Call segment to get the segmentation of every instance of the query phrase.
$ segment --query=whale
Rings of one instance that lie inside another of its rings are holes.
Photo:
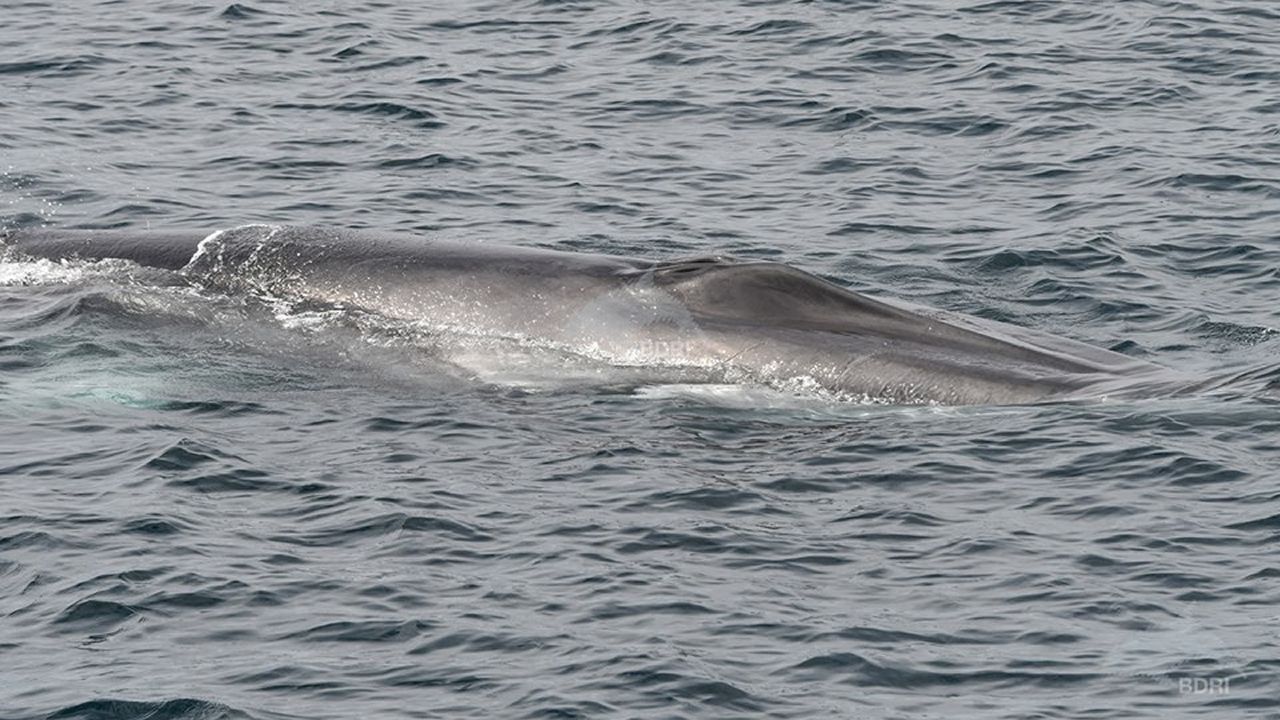
[[[667,259],[650,259],[319,227],[249,225],[210,231],[12,229],[0,234],[5,254],[58,261],[122,260],[173,273],[178,280],[216,291],[320,303],[449,330],[522,339],[623,364],[655,364],[707,368],[732,381],[814,390],[850,400],[891,404],[1010,405],[1112,397],[1167,382],[1171,371],[1154,363],[1029,328],[886,298],[874,298],[785,263],[713,255]]]

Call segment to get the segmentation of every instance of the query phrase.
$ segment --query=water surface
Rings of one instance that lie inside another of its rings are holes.
[[[0,715],[6,718],[695,717],[1276,717],[1280,419],[1274,394],[1280,285],[1276,10],[1264,2],[845,2],[619,2],[210,4],[77,1],[7,3],[0,35],[0,225],[216,229],[251,223],[315,224],[650,257],[719,253],[787,261],[856,289],[1049,331],[1225,383],[1217,392],[1011,408],[880,407],[767,388],[710,384],[660,368],[606,366],[473,337],[445,357],[423,329],[332,309],[212,292],[125,264],[0,262]]]

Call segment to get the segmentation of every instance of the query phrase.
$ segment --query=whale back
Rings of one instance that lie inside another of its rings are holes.
[[[196,252],[201,242],[210,233],[198,231],[145,231],[114,229],[92,230],[71,230],[33,228],[10,231],[0,234],[0,244],[13,248],[26,255],[53,260],[70,259],[92,260],[110,258],[127,260],[149,267],[176,271],[184,267]]]
[[[770,382],[792,378],[848,394],[893,402],[1008,403],[1070,397],[1087,388],[1144,377],[1160,379],[1163,368],[1093,346],[1012,325],[891,300],[874,299],[804,271],[779,263],[710,257],[658,262],[614,256],[380,235],[325,228],[249,225],[213,233],[14,230],[0,240],[20,253],[46,258],[123,259],[176,272],[189,282],[226,291],[335,304],[460,332],[526,338],[633,362],[719,367]]]

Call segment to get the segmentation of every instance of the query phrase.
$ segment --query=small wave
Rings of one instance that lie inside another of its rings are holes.
[[[1060,688],[1087,684],[1101,677],[1099,673],[1082,670],[1056,670],[1051,667],[1039,672],[1032,669],[968,669],[958,664],[939,660],[929,664],[935,667],[915,667],[880,661],[852,652],[833,652],[811,657],[791,667],[789,671],[807,677],[845,678],[862,686],[922,689],[932,687],[966,688],[966,692],[976,692],[980,688],[992,689],[1026,687]]]
[[[438,628],[438,623],[417,620],[405,621],[344,621],[323,623],[291,634],[287,638],[307,642],[335,642],[352,643],[363,642],[378,643],[411,641],[424,633]]]
[[[325,111],[366,116],[371,118],[401,121],[406,121],[422,129],[434,129],[444,127],[445,123],[439,120],[436,114],[428,110],[395,102],[383,101],[362,102],[357,100],[330,104],[298,103],[281,102],[270,106],[274,110]]]
[[[81,55],[83,56],[60,57],[4,63],[0,63],[0,75],[10,74],[15,75],[28,75],[39,76],[43,75],[74,76],[86,74],[103,65],[112,63],[112,59],[99,55]]]
[[[219,14],[220,17],[232,20],[245,20],[267,15],[267,11],[242,3],[233,3],[226,6]]]
[[[188,698],[177,698],[166,700],[146,702],[109,699],[96,699],[58,709],[48,715],[46,720],[252,720],[253,716],[245,712],[217,702]]]
[[[141,609],[131,605],[103,599],[92,598],[76,602],[61,613],[53,622],[58,625],[71,626],[77,632],[105,632],[117,625],[140,615]]]

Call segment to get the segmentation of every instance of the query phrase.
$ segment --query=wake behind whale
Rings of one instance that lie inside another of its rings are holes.
[[[478,335],[520,338],[625,365],[666,365],[705,369],[731,381],[818,388],[842,398],[900,404],[1015,404],[1096,397],[1174,383],[1169,370],[1113,352],[1020,327],[894,301],[873,299],[784,264],[713,257],[660,261],[529,248],[467,244],[321,228],[251,225],[205,234],[122,230],[104,231],[23,230],[10,232],[3,242],[13,251],[38,258],[120,259],[177,273],[184,281],[220,291],[354,308],[389,318]]]

